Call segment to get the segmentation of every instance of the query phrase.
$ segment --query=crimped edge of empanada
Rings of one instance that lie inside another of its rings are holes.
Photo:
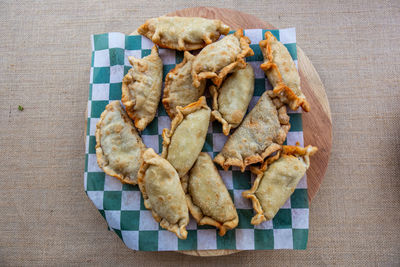
[[[237,55],[236,60],[223,68],[218,73],[214,72],[203,72],[197,73],[192,69],[193,84],[196,88],[200,86],[200,81],[206,79],[211,79],[214,84],[218,87],[220,86],[227,75],[232,72],[237,68],[241,69],[246,67],[245,57],[254,55],[254,51],[251,49],[249,44],[251,43],[249,38],[243,35],[243,29],[238,29],[233,35],[239,39],[240,45],[242,51]]]
[[[225,235],[227,230],[229,230],[233,229],[237,227],[239,220],[237,215],[233,220],[221,223],[210,217],[204,215],[200,208],[193,203],[191,198],[189,194],[186,194],[186,198],[189,210],[191,214],[196,221],[199,225],[208,225],[216,227],[219,231],[220,232],[218,232],[220,236],[224,236]]]
[[[188,51],[200,49],[213,42],[217,41],[222,34],[224,35],[228,34],[230,30],[229,26],[225,25],[222,21],[218,20],[214,20],[206,19],[212,21],[217,24],[217,32],[220,34],[214,35],[208,35],[204,34],[202,37],[204,43],[189,43],[182,39],[179,39],[177,46],[174,42],[166,43],[161,42],[160,36],[155,35],[157,31],[149,28],[151,19],[149,19],[142,25],[137,29],[137,32],[151,40],[154,43],[163,48],[167,48],[182,51]],[[185,17],[188,18],[193,18],[191,17]],[[152,19],[157,19],[156,17]],[[201,18],[204,19],[206,18]]]
[[[132,122],[126,113],[121,106],[119,101],[113,101],[107,105],[105,109],[102,113],[99,120],[96,125],[95,137],[96,139],[96,144],[95,148],[96,152],[97,162],[100,168],[108,175],[116,178],[123,183],[128,184],[135,185],[137,184],[137,180],[132,180],[129,176],[125,176],[116,172],[116,171],[108,166],[108,161],[103,151],[101,144],[101,128],[106,116],[108,111],[113,111],[114,108],[119,109],[122,118],[126,123],[131,125],[133,129],[132,133],[137,135],[140,140],[142,140],[135,128]],[[137,160],[142,161],[142,156],[146,148],[142,141],[139,145],[141,146],[141,158]]]
[[[220,122],[222,126],[222,131],[224,135],[228,136],[230,132],[231,129],[236,128],[240,125],[244,118],[244,116],[243,115],[241,122],[236,124],[232,124],[225,120],[219,110],[218,98],[220,94],[219,91],[222,87],[218,88],[216,86],[212,85],[209,87],[209,91],[212,97],[212,108],[213,110],[211,114],[212,116],[212,120],[216,120]],[[247,62],[245,67],[246,68],[248,63]],[[255,72],[254,71],[250,65],[251,68],[253,72]]]
[[[257,154],[249,156],[241,160],[237,158],[226,158],[220,153],[214,158],[214,162],[218,163],[225,171],[229,169],[230,166],[236,166],[240,168],[243,173],[248,165],[259,163],[264,161],[264,159],[273,153],[281,149],[282,145],[285,140],[290,128],[290,124],[289,122],[290,118],[287,114],[287,109],[279,99],[272,99],[273,103],[277,109],[278,115],[278,119],[281,125],[278,135],[275,138],[274,142],[264,150],[261,154]],[[268,96],[270,91],[267,91]]]
[[[302,157],[307,169],[308,169],[310,165],[310,161],[309,157],[313,155],[317,152],[318,148],[310,145],[306,147],[290,146],[282,146],[281,150],[277,152],[277,154],[267,159],[264,163],[260,168],[256,167],[251,167],[251,172],[257,175],[257,176],[250,190],[245,191],[241,194],[244,198],[251,199],[253,207],[256,213],[251,220],[251,225],[257,225],[265,221],[273,219],[265,217],[261,204],[255,194],[258,188],[262,178],[267,170],[269,165],[276,161],[281,157],[289,157],[293,156],[298,157]]]
[[[169,97],[170,89],[170,88],[172,81],[171,76],[176,75],[181,68],[190,61],[193,61],[196,57],[189,52],[187,51],[184,52],[184,57],[181,63],[177,64],[166,76],[165,81],[164,92],[162,100],[162,102],[167,113],[172,120],[176,114],[173,113],[174,109],[171,105],[171,101]]]
[[[221,113],[217,110],[219,109],[218,100],[219,93],[217,87],[213,85],[212,84],[209,88],[209,91],[211,95],[213,100],[212,105],[213,110],[212,113],[211,111],[212,119],[216,119],[218,121],[222,124],[222,130],[224,135],[228,136],[233,125],[229,123],[223,118]]]
[[[278,67],[274,61],[274,59],[270,43],[272,41],[276,41],[278,42],[271,32],[267,31],[265,34],[265,39],[259,42],[260,49],[264,50],[263,53],[264,57],[268,59],[268,62],[260,64],[260,68],[264,71],[267,71],[273,69],[278,77],[278,84],[273,89],[274,97],[278,97],[282,100],[285,98],[287,98],[289,102],[288,105],[293,110],[297,110],[300,105],[304,111],[308,112],[310,109],[309,103],[307,101],[304,97],[298,97],[283,81],[282,76],[280,72]],[[291,57],[289,59],[293,61]]]
[[[122,85],[121,89],[122,93],[121,97],[121,101],[125,107],[126,111],[128,115],[134,122],[135,127],[142,132],[146,127],[154,118],[155,114],[151,120],[145,117],[143,118],[138,117],[135,111],[136,102],[134,96],[132,96],[128,86],[131,82],[135,82],[133,78],[128,71],[128,72],[124,77],[122,81]],[[134,65],[134,62],[139,62],[139,67],[142,68],[141,71],[146,71],[148,67],[147,63],[144,64],[140,62],[145,58],[152,60],[153,57],[159,57],[159,52],[157,46],[154,45],[151,50],[151,54],[141,59],[138,59],[132,56],[129,57],[129,60],[132,66]]]
[[[153,210],[151,205],[149,202],[149,198],[147,194],[146,189],[144,185],[145,174],[150,165],[154,164],[157,165],[161,165],[164,163],[160,161],[160,157],[156,154],[152,148],[149,148],[144,151],[143,156],[143,160],[139,170],[138,177],[138,185],[143,197],[144,201],[144,205],[146,209],[151,210],[153,218],[159,223],[161,227],[176,234],[177,237],[181,239],[187,239],[187,232],[186,227],[190,220],[184,221],[186,220],[180,219],[178,224],[172,224],[165,219],[161,217]]]
[[[196,206],[193,202],[191,196],[188,191],[188,186],[189,174],[185,174],[181,179],[182,187],[185,193],[188,207],[191,214],[196,221],[200,225],[208,225],[216,227],[219,231],[219,236],[224,236],[227,230],[234,229],[238,224],[239,220],[238,215],[235,208],[236,215],[234,219],[229,221],[224,222],[220,222],[208,216],[204,215],[200,207]],[[216,172],[219,172],[213,163]],[[204,151],[200,153],[205,153]]]
[[[176,129],[184,119],[187,115],[197,111],[203,108],[209,110],[209,108],[206,102],[206,98],[203,96],[201,96],[198,101],[192,103],[184,107],[176,106],[177,113],[174,118],[171,122],[171,129],[164,128],[162,133],[163,141],[163,145],[162,152],[161,156],[166,159],[168,155],[168,148],[171,141],[171,139]]]

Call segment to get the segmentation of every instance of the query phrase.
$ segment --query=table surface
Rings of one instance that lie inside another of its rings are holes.
[[[347,264],[370,265],[381,264],[400,265],[400,134],[400,88],[400,25],[400,3],[395,1],[267,1],[192,1],[176,0],[171,2],[149,1],[73,1],[60,2],[0,1],[0,34],[0,150],[3,159],[0,166],[0,265],[83,264],[138,264],[155,265],[161,263],[168,265],[185,264],[229,264],[274,265]],[[331,107],[333,124],[333,146],[329,167],[322,185],[310,208],[309,245],[307,251],[246,251],[224,257],[197,258],[173,252],[152,253],[131,251],[111,232],[107,230],[106,223],[85,194],[83,188],[84,148],[84,114],[88,94],[90,55],[90,34],[117,31],[129,33],[149,18],[199,4],[235,9],[252,14],[280,28],[293,26],[297,28],[297,42],[314,64],[325,86]],[[24,106],[24,111],[18,111],[18,105]]]

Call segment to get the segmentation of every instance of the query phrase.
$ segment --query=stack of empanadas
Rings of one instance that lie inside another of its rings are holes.
[[[243,172],[247,166],[260,163],[260,168],[252,166],[251,170],[258,175],[251,190],[243,192],[244,197],[252,200],[256,214],[250,223],[255,224],[271,219],[290,196],[310,165],[309,156],[315,153],[317,149],[311,146],[305,148],[282,146],[290,127],[285,103],[293,110],[301,106],[305,111],[309,111],[309,105],[300,89],[300,79],[292,58],[286,48],[269,31],[265,35],[266,39],[259,43],[266,61],[261,65],[274,89],[264,92],[252,110],[246,115],[247,110],[254,91],[254,69],[244,58],[255,54],[249,46],[250,42],[241,29],[229,35],[229,27],[218,20],[183,17],[160,17],[149,20],[137,29],[139,33],[150,39],[156,44],[149,55],[141,59],[128,57],[132,67],[123,79],[121,103],[125,106],[125,111],[118,101],[111,102],[102,114],[96,130],[96,152],[99,166],[109,175],[118,178],[121,182],[139,186],[143,195],[145,207],[152,211],[153,217],[164,228],[175,233],[180,239],[186,239],[190,212],[198,224],[216,226],[221,236],[238,225],[238,214],[226,187],[210,155],[202,151],[210,121],[215,119],[222,124],[223,133],[228,136],[232,129],[236,129],[214,160],[225,170],[236,165]],[[161,98],[163,65],[157,46],[184,51],[184,60],[167,74],[162,102],[172,121],[170,129],[163,129],[163,150],[161,156],[146,148],[137,130],[143,131],[154,118]],[[204,94],[207,84],[213,100],[212,111],[207,104]],[[202,49],[196,56],[187,51]]]

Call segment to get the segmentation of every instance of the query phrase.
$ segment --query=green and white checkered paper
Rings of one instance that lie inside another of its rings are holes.
[[[306,178],[304,176],[294,193],[273,219],[256,226],[249,224],[254,212],[250,200],[242,198],[242,192],[250,188],[255,177],[247,170],[243,174],[236,168],[226,171],[217,166],[237,209],[239,217],[239,224],[236,229],[229,231],[221,238],[214,227],[198,226],[192,217],[188,226],[188,235],[186,240],[180,240],[172,233],[161,228],[143,204],[143,199],[138,187],[124,184],[118,180],[105,174],[97,165],[95,150],[95,131],[100,115],[110,101],[121,99],[121,83],[124,76],[131,67],[127,56],[143,57],[149,54],[153,43],[147,38],[140,36],[130,36],[119,33],[107,33],[92,36],[92,61],[91,65],[86,144],[86,157],[84,179],[84,187],[87,194],[107,222],[109,229],[115,232],[129,248],[136,250],[153,251],[228,249],[250,250],[271,249],[306,249],[308,235],[308,219],[309,215]],[[249,107],[250,111],[264,91],[272,89],[260,67],[263,57],[258,44],[262,40],[266,30],[258,29],[249,29],[244,32],[250,39],[255,55],[246,59],[253,66],[255,73],[255,87],[254,96]],[[162,129],[170,127],[170,120],[160,102],[157,116],[141,134],[145,145],[161,153],[162,145]],[[215,157],[222,148],[227,138],[223,134],[219,123],[213,121],[210,125],[203,150]],[[289,146],[298,143],[303,147],[303,138],[301,112],[289,111],[291,127],[286,142]],[[271,31],[286,46],[297,64],[296,39],[295,28],[291,28]],[[160,55],[164,64],[164,76],[184,58],[182,52],[160,48]],[[211,107],[210,97],[207,101]]]

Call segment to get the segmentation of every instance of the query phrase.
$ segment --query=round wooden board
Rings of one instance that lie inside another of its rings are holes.
[[[313,65],[301,48],[297,45],[298,62],[298,66],[301,79],[301,87],[303,92],[306,96],[311,108],[310,112],[303,114],[303,132],[305,145],[311,144],[319,148],[318,152],[311,158],[311,165],[307,172],[308,194],[309,201],[311,202],[318,190],[321,184],[327,169],[332,143],[332,125],[331,114],[329,104],[324,87]],[[169,16],[201,17],[221,20],[233,29],[237,29],[241,28],[246,29],[258,28],[269,29],[276,29],[276,27],[255,17],[255,16],[231,9],[208,7],[196,7],[176,11],[166,15]],[[241,250],[192,250],[190,251],[178,251],[186,255],[201,256],[219,256],[233,254]],[[133,31],[130,35],[138,35],[137,31]],[[86,109],[85,114],[88,114]]]
[[[321,184],[327,169],[332,143],[332,127],[331,114],[329,104],[324,87],[313,65],[301,48],[297,46],[299,72],[301,79],[301,87],[310,105],[311,109],[309,113],[303,113],[303,132],[305,145],[311,144],[319,148],[318,152],[311,158],[311,166],[307,172],[308,194],[309,202],[313,199],[317,192]],[[255,17],[255,16],[238,11],[224,8],[206,7],[196,7],[176,11],[168,14],[168,16],[202,17],[212,19],[218,19],[222,21],[233,29],[237,29],[241,28],[246,29],[258,28],[269,29],[276,29],[276,27]],[[218,256],[232,254],[240,250],[193,250],[191,251],[180,251],[181,253],[196,256]]]

